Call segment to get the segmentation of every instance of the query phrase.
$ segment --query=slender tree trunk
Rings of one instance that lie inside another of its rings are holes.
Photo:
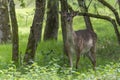
[[[120,0],[115,0],[115,7],[118,3],[119,9],[120,11]]]
[[[18,26],[16,17],[15,8],[14,0],[9,0],[10,5],[9,3],[10,11],[10,15],[12,27],[12,60],[16,63],[14,64],[18,64],[19,56],[19,43],[18,30]]]
[[[61,25],[62,31],[63,43],[65,43],[66,37],[66,27],[65,18],[62,14],[61,17]],[[61,12],[68,12],[67,0],[60,0],[61,4]]]
[[[117,37],[119,45],[120,43],[120,34],[115,20],[112,20],[111,23],[113,24],[115,33]]]
[[[84,13],[88,12],[88,8],[87,8],[85,0],[78,0],[78,3],[82,12],[86,12]],[[85,16],[84,17],[84,18],[87,29],[89,29],[93,31],[93,29],[91,21],[89,16],[87,15]]]
[[[11,33],[10,28],[9,19],[8,6],[8,0],[0,0],[0,43],[3,43],[10,42],[11,38]]]
[[[54,39],[57,40],[58,33],[59,19],[58,13],[59,9],[59,1],[57,0],[48,0],[47,5],[47,18],[46,25],[44,33],[44,40]]]
[[[119,6],[119,12],[120,10],[120,0],[117,1]]]
[[[45,10],[45,6],[46,0],[36,0],[36,8],[34,17],[32,27],[31,25],[31,29],[28,41],[27,47],[24,58],[24,62],[27,63],[31,63],[31,61],[34,61],[35,55],[36,50],[38,42],[41,40],[42,27],[44,15]]]
[[[62,31],[63,43],[63,47],[64,53],[68,56],[67,52],[66,54],[65,44],[67,37],[66,25],[65,21],[65,17],[62,15],[61,16],[61,27]],[[66,12],[68,12],[68,9],[67,0],[60,0],[61,6],[61,13]],[[64,59],[64,61],[65,61],[65,60]]]

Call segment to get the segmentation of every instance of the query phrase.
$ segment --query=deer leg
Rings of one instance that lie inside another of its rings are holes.
[[[73,67],[72,56],[72,54],[70,50],[70,46],[68,42],[66,40],[64,47],[65,45],[65,49],[64,50],[67,56],[68,56],[69,62],[71,69]]]
[[[72,56],[71,52],[69,52],[71,51],[67,49],[66,52],[67,50],[67,55],[69,59],[69,63],[71,68],[73,67]]]
[[[93,69],[95,70],[96,64],[96,58],[95,51],[95,47],[92,47],[89,52],[88,55],[88,57],[91,61],[93,65]]]
[[[68,54],[70,65],[71,69],[73,67],[72,56],[72,54],[70,53]]]
[[[80,57],[80,56],[79,52],[77,55],[76,64],[76,69],[78,69],[78,65]]]

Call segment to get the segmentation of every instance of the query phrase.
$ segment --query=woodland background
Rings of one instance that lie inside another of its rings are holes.
[[[119,14],[120,6],[120,1],[118,0],[13,0],[1,0],[0,3],[0,43],[1,41],[0,48],[0,79],[3,80],[44,80],[87,80],[119,80],[120,78],[120,45],[119,47],[120,39],[119,29],[120,27],[120,16],[119,18],[120,12]],[[68,11],[72,8],[74,11],[78,11],[79,15],[74,18],[73,26],[74,30],[84,29],[87,28],[94,29],[98,36],[96,55],[97,55],[97,64],[96,71],[92,71],[92,66],[88,58],[83,56],[81,57],[78,70],[73,69],[70,73],[69,64],[66,57],[63,52],[64,46],[64,27],[65,27],[63,18],[62,20],[61,17],[63,16],[59,14],[59,11],[64,7],[63,11]],[[87,18],[90,18],[90,23],[92,23],[92,25],[87,22],[83,16],[87,16]],[[80,6],[77,1],[81,1],[85,4],[84,6]],[[32,65],[26,65],[23,63],[27,63]],[[71,6],[66,6],[69,5]]]

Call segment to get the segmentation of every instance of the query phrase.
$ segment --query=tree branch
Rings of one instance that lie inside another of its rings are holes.
[[[107,7],[114,13],[116,20],[120,27],[120,18],[118,13],[114,7],[113,7],[108,3],[104,0],[98,0],[100,3]]]

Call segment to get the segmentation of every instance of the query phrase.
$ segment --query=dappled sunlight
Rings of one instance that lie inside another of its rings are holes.
[[[16,9],[17,19],[19,28],[20,27],[30,27],[32,24],[34,13],[34,9],[32,8],[24,8],[20,9]]]
[[[19,30],[19,35],[28,35],[30,32],[30,28],[28,27],[20,27]]]

